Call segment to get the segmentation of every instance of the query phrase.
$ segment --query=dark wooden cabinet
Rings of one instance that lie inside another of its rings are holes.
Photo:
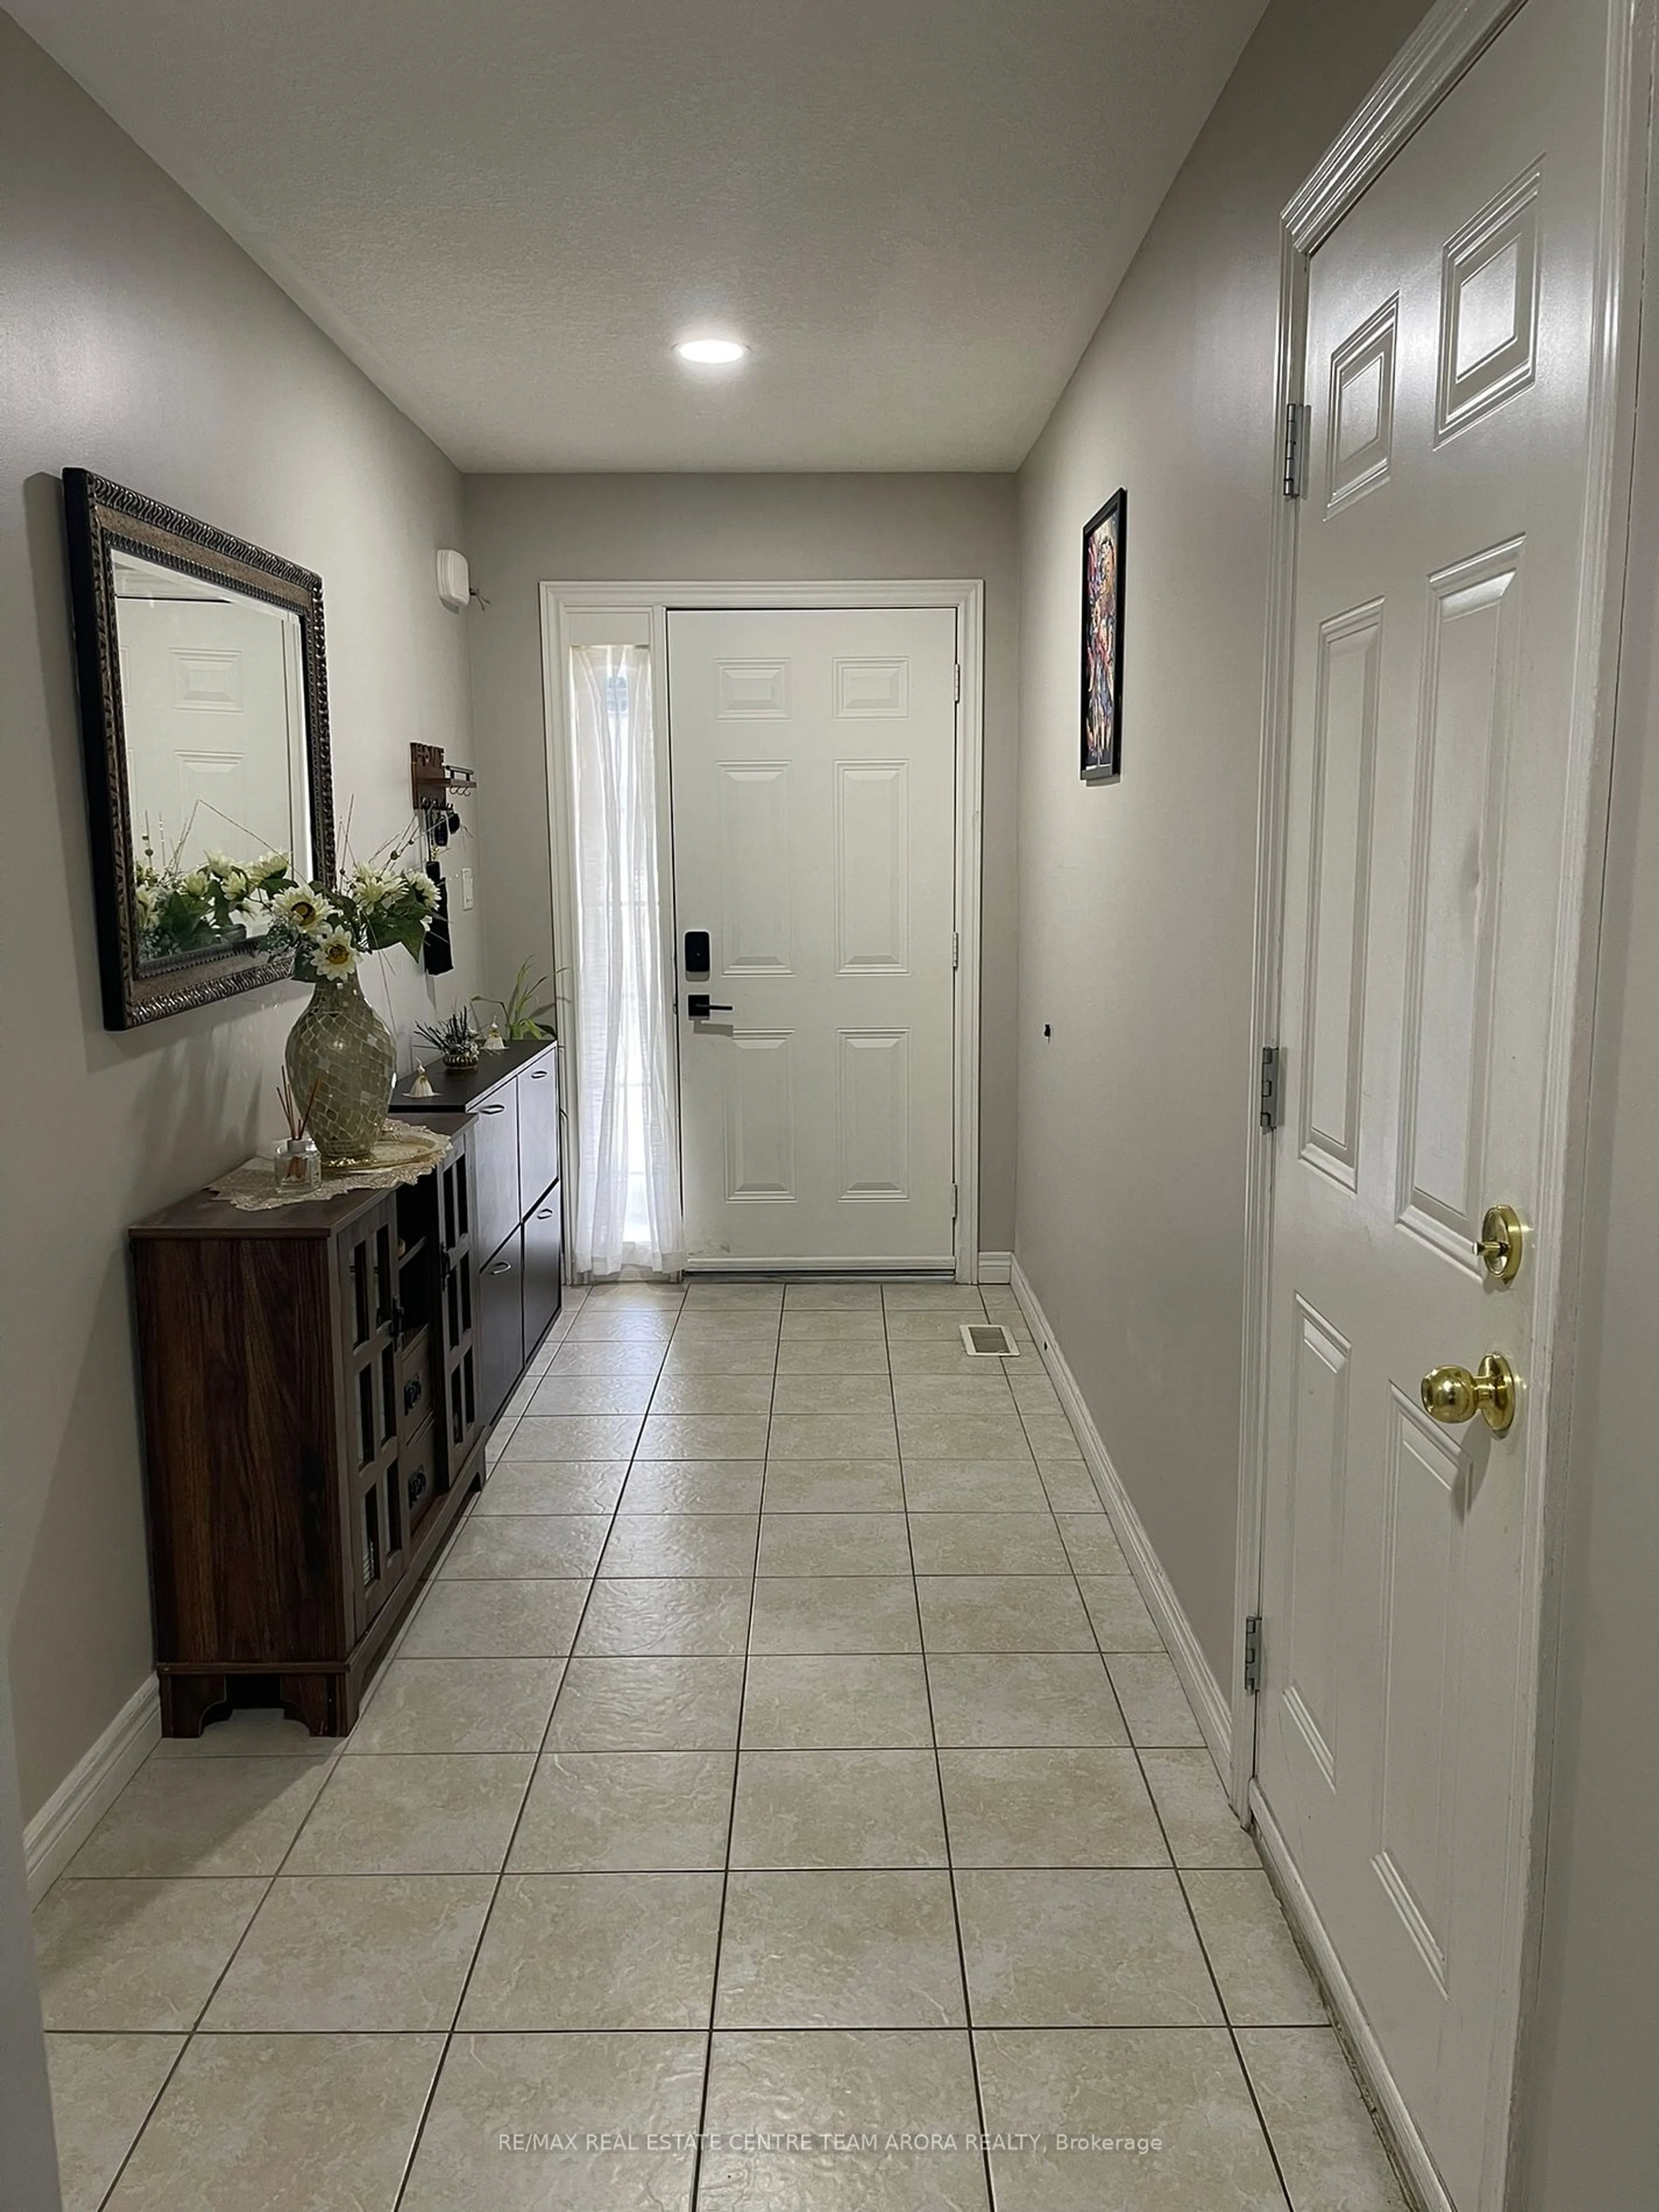
[[[340,1464],[346,1478],[348,1544],[359,1563],[354,1577],[349,1551],[346,1566],[353,1588],[352,1622],[358,1635],[365,1632],[402,1577],[406,1563],[406,1508],[401,1486],[404,1425],[400,1415],[400,1294],[404,1284],[397,1257],[396,1205],[387,1200],[349,1224],[332,1240],[339,1290],[334,1334],[337,1363],[334,1386],[344,1430]]]
[[[451,1072],[433,1062],[426,1069],[435,1095],[431,1100],[412,1099],[400,1085],[392,1109],[421,1121],[447,1109],[473,1116],[471,1137],[477,1271],[481,1304],[478,1384],[483,1419],[493,1424],[560,1308],[562,1246],[558,1047],[551,1042],[508,1046],[501,1052],[483,1054],[477,1069]]]
[[[517,1227],[482,1266],[479,1277],[482,1349],[482,1395],[488,1419],[493,1419],[513,1390],[524,1367],[522,1231]]]
[[[524,1331],[527,1352],[541,1340],[560,1308],[563,1243],[559,1189],[556,1187],[548,1190],[523,1224]]]
[[[144,1408],[149,1517],[164,1730],[195,1735],[215,1709],[238,1703],[278,1703],[319,1734],[350,1729],[368,1673],[413,1599],[483,1466],[489,1381],[475,1242],[470,1125],[439,1119],[453,1139],[449,1158],[420,1182],[390,1193],[349,1193],[271,1212],[246,1212],[201,1194],[137,1226],[131,1237]]]
[[[477,1291],[472,1224],[471,1142],[458,1143],[436,1172],[439,1254],[434,1286],[435,1304],[434,1347],[441,1379],[440,1403],[447,1431],[447,1452],[451,1460],[465,1449],[485,1425],[480,1377],[480,1343],[476,1320]]]
[[[519,1129],[516,1085],[511,1079],[499,1087],[497,1095],[485,1098],[470,1109],[478,1120],[475,1137],[477,1222],[479,1246],[485,1253],[493,1252],[518,1228],[522,1218],[519,1173]]]
[[[517,1078],[521,1202],[526,1216],[560,1178],[560,1138],[557,1073],[554,1059],[525,1069]]]

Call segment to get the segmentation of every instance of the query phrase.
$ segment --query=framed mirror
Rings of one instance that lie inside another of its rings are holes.
[[[260,945],[268,921],[255,895],[261,867],[284,857],[301,880],[333,881],[335,859],[320,578],[296,565],[83,470],[64,474],[69,558],[106,1027],[120,1030],[286,977],[291,960]]]

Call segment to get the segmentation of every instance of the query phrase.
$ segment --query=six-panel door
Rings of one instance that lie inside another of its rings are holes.
[[[1516,1754],[1533,1719],[1522,1592],[1547,1381],[1534,1356],[1540,1245],[1509,1286],[1489,1278],[1475,1249],[1486,1207],[1507,1201],[1535,1225],[1551,1176],[1544,1120],[1565,890],[1565,752],[1577,635],[1601,93],[1597,15],[1563,0],[1529,0],[1312,258],[1309,304],[1310,486],[1299,515],[1284,943],[1285,1120],[1275,1161],[1258,1786],[1459,2212],[1489,2203],[1503,2138],[1504,1979],[1514,1969]],[[1419,1396],[1425,1371],[1498,1352],[1522,1376],[1520,1416],[1508,1435],[1431,1419]]]
[[[690,930],[709,933],[710,971],[680,974],[678,1036],[686,1249],[693,1263],[945,1267],[953,1264],[956,619],[951,610],[673,611],[668,617],[677,951]],[[694,990],[713,1002],[708,1020],[691,1012]]]

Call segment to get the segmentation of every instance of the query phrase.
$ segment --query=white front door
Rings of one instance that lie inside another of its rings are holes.
[[[1602,116],[1602,14],[1572,0],[1528,0],[1312,258],[1308,314],[1309,484],[1298,525],[1281,1019],[1286,1074],[1272,1219],[1269,1419],[1257,1786],[1459,2212],[1490,2204],[1501,2165],[1508,2052],[1501,2023],[1515,1966],[1516,1749],[1534,1723],[1522,1589],[1545,1378],[1536,1366],[1538,1246],[1507,1286],[1492,1279],[1476,1250],[1486,1208],[1504,1201],[1531,1224],[1549,1176],[1543,1119],[1548,1069],[1563,1048],[1551,1000],[1560,933],[1572,927],[1564,842],[1566,742],[1579,623]],[[1431,1420],[1419,1396],[1427,1370],[1504,1354],[1521,1379],[1513,1427]]]
[[[956,617],[951,609],[671,611],[667,623],[685,1243],[690,1266],[949,1267],[953,1265]],[[686,965],[689,933],[708,933],[708,968]],[[710,1002],[707,1018],[694,1012],[694,994]]]

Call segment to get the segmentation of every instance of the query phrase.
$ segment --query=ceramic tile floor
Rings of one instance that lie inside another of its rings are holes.
[[[67,2208],[134,2212],[508,2212],[546,2205],[604,2212],[1400,2212],[1396,2184],[1248,1838],[1240,1832],[1011,1294],[931,1285],[698,1285],[575,1293],[489,1446],[491,1474],[343,1748],[269,1716],[245,1716],[155,1751],[38,1910],[39,1942]],[[957,1325],[985,1315],[1013,1326],[1023,1349],[1005,1370],[963,1358]]]

